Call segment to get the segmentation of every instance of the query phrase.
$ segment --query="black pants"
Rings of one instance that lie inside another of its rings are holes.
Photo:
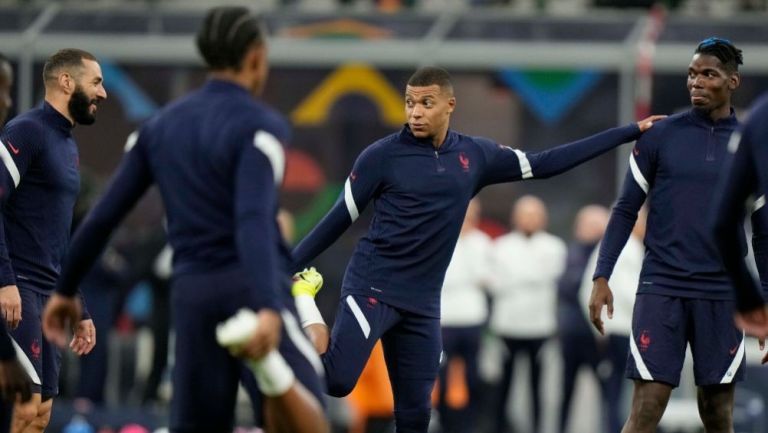
[[[469,433],[475,428],[478,381],[478,355],[483,326],[479,325],[466,327],[442,327],[443,347],[445,359],[440,369],[439,377],[440,381],[438,408],[440,416],[440,423],[444,433]],[[463,360],[465,367],[465,375],[464,379],[468,389],[469,397],[467,405],[461,408],[453,408],[448,406],[446,402],[448,369],[451,360],[456,358]]]
[[[530,372],[529,381],[533,411],[532,422],[533,432],[537,433],[540,428],[541,413],[540,388],[541,365],[539,357],[539,353],[546,339],[529,339],[503,338],[508,354],[507,358],[504,360],[502,368],[502,379],[500,385],[500,393],[497,407],[496,426],[495,431],[501,433],[505,431],[508,424],[506,413],[509,396],[509,392],[512,387],[512,382],[515,358],[518,352],[522,352],[528,358],[530,366]]]

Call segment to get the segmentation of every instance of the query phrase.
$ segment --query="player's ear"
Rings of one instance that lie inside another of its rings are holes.
[[[69,94],[73,93],[75,88],[75,84],[74,79],[70,73],[65,71],[59,73],[57,81],[58,81],[59,87],[63,90],[65,94]]]
[[[740,85],[740,74],[737,72],[733,72],[729,77],[729,82],[728,84],[729,90],[733,91],[737,89]]]
[[[454,111],[456,104],[456,98],[453,96],[451,96],[448,100],[449,110],[448,108],[448,113],[452,113]]]
[[[266,62],[266,51],[264,45],[260,44],[252,44],[245,54],[243,59],[242,64],[245,68],[250,71],[255,71],[265,66],[262,64]]]

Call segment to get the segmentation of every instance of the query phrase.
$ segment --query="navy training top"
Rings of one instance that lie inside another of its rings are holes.
[[[450,130],[441,146],[436,149],[429,140],[417,139],[406,125],[401,131],[374,142],[361,153],[354,165],[338,201],[320,222],[293,250],[294,270],[301,269],[328,247],[354,222],[369,203],[373,201],[374,215],[367,233],[357,244],[344,276],[342,294],[359,294],[374,297],[395,307],[433,317],[440,316],[440,291],[470,199],[484,186],[505,182],[554,176],[639,136],[640,129],[634,124],[615,128],[578,141],[535,153],[527,153],[498,144],[489,139],[469,136]]]
[[[278,188],[282,183],[285,163],[283,144],[289,137],[289,126],[282,116],[262,102],[258,101],[244,88],[232,82],[213,79],[197,90],[171,103],[130,136],[126,144],[126,153],[108,189],[77,230],[57,290],[64,294],[71,294],[104,247],[111,232],[152,183],[158,184],[166,212],[169,243],[174,250],[173,275],[218,271],[239,267],[247,277],[246,283],[253,288],[249,299],[243,299],[243,305],[256,309],[264,307],[278,309],[282,306],[277,292],[288,288],[287,260],[289,252],[282,242],[276,221]]]
[[[73,124],[47,102],[40,106],[18,116],[9,122],[0,133],[0,157],[3,163],[3,173],[0,177],[0,201],[2,208],[0,239],[0,287],[20,283],[26,288],[47,294],[53,290],[60,273],[61,263],[68,249],[74,207],[80,187],[78,149],[71,133]]]
[[[714,121],[707,115],[695,109],[673,115],[659,122],[638,140],[631,154],[622,193],[613,209],[609,224],[601,245],[596,269],[593,278],[603,277],[609,279],[616,261],[628,238],[634,225],[638,211],[648,197],[648,219],[644,242],[646,250],[637,293],[648,293],[679,297],[718,300],[733,300],[731,285],[713,241],[708,216],[715,197],[714,192],[727,152],[727,143],[738,124],[732,109],[729,117]],[[745,232],[741,230],[735,236],[740,245],[739,258],[746,254]],[[758,221],[754,229],[762,230]]]

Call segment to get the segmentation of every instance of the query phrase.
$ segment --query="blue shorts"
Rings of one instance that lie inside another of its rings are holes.
[[[335,320],[328,349],[322,356],[329,395],[340,397],[347,395],[355,386],[376,342],[381,339],[389,377],[394,395],[396,430],[400,432],[426,432],[431,404],[431,394],[438,372],[442,346],[440,319],[424,316],[399,309],[370,296],[345,294],[341,300]]]
[[[60,350],[53,344],[44,338],[42,331],[42,313],[49,296],[19,285],[19,292],[21,299],[22,319],[17,328],[9,332],[15,343],[17,355],[20,361],[25,368],[33,383],[32,389],[33,393],[41,393],[43,400],[55,397],[58,393],[59,374],[62,356]]]
[[[745,350],[744,333],[733,324],[734,302],[728,301],[684,298],[653,294],[638,294],[635,301],[626,374],[627,378],[661,382],[677,387],[686,352],[686,345],[690,344],[694,365],[695,384],[701,386],[731,383],[743,380],[745,367]]]
[[[240,269],[232,269],[219,272],[200,274],[187,274],[174,278],[171,287],[171,298],[173,325],[175,332],[175,363],[172,376],[173,388],[173,398],[171,403],[170,428],[171,432],[231,432],[233,428],[235,401],[241,374],[250,374],[240,359],[233,358],[227,350],[218,345],[215,336],[216,325],[234,315],[244,304],[250,290],[246,284],[247,278]],[[279,350],[292,369],[298,381],[323,404],[324,390],[320,377],[322,366],[313,346],[300,327],[293,308],[293,300],[286,288],[283,294],[286,309],[282,311],[283,329]]]

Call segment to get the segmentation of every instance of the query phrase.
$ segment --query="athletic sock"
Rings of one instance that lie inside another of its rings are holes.
[[[307,294],[301,294],[294,297],[297,310],[301,323],[302,328],[305,328],[310,325],[315,324],[326,324],[315,302],[314,297]]]

